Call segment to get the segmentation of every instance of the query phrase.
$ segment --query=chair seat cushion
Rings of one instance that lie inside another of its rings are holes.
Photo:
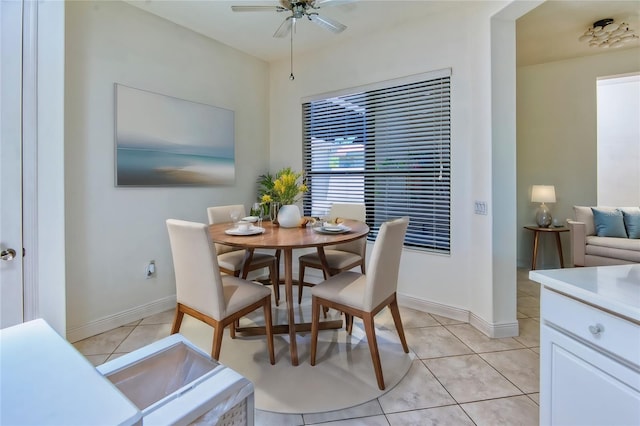
[[[361,256],[353,253],[339,250],[330,249],[328,250],[324,250],[328,265],[330,269],[343,270],[351,265],[356,264],[362,260]],[[322,268],[320,260],[317,252],[314,252],[300,256],[300,261],[313,265],[320,269]]]
[[[229,252],[218,255],[218,263],[220,268],[234,271],[241,270],[244,262],[245,250],[237,250],[235,251]],[[251,264],[263,264],[272,262],[275,258],[273,255],[254,252]]]
[[[260,300],[266,296],[271,296],[271,290],[263,285],[247,281],[240,278],[229,275],[222,275],[223,292],[226,304],[226,311],[225,316],[230,315]]]
[[[329,300],[361,310],[364,308],[364,299],[366,279],[365,275],[351,271],[347,271],[333,276],[319,284],[315,285],[311,291],[313,296]]]

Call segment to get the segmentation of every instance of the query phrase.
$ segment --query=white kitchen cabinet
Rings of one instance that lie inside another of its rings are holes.
[[[540,404],[540,424],[545,425],[640,425],[640,265],[586,268],[530,272],[531,279],[542,283],[541,300]]]

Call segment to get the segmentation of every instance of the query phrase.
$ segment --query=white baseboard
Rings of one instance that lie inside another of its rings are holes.
[[[473,313],[467,310],[409,296],[405,294],[397,293],[398,304],[410,308],[425,312],[430,313],[468,323],[489,337],[493,338],[510,337],[517,336],[519,333],[518,322],[498,324],[492,324],[487,322]]]
[[[75,342],[116,328],[137,320],[162,312],[175,308],[176,304],[176,296],[172,295],[164,298],[105,317],[92,321],[87,324],[78,327],[66,329],[66,337],[69,342]]]
[[[459,321],[465,322],[469,322],[469,311],[464,309],[454,307],[418,298],[401,293],[397,293],[398,304],[410,308],[425,312],[434,314]]]
[[[397,293],[398,304],[402,306],[468,323],[486,335],[493,338],[511,337],[519,335],[518,322],[497,324],[489,323],[467,310],[413,297],[402,293]],[[116,328],[137,320],[175,308],[177,296],[173,295],[99,319],[78,327],[67,329],[66,337],[68,341],[75,342]],[[309,270],[313,282],[322,280],[322,274]]]
[[[474,327],[489,337],[494,338],[514,337],[519,335],[519,326],[517,321],[510,323],[502,323],[498,324],[494,323],[490,323],[479,317],[473,313],[470,313],[470,319],[469,323]]]

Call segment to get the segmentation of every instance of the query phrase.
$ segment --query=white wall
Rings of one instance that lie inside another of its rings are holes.
[[[302,167],[301,98],[327,92],[444,68],[452,68],[452,195],[451,256],[444,256],[404,250],[398,290],[405,303],[452,316],[468,317],[469,313],[489,328],[504,325],[517,327],[515,316],[515,289],[506,307],[494,305],[494,278],[492,268],[492,212],[487,216],[475,216],[473,210],[474,200],[485,200],[492,206],[492,83],[490,17],[506,4],[498,2],[465,3],[464,8],[434,16],[427,14],[416,22],[372,32],[364,39],[345,39],[338,45],[306,55],[294,55],[296,81],[289,81],[289,59],[273,63],[271,67],[270,127],[271,169],[275,170],[283,166]],[[515,260],[510,267],[515,269]]]
[[[533,184],[555,184],[557,203],[549,205],[552,215],[562,220],[573,217],[573,205],[597,205],[597,116],[596,85],[598,77],[640,71],[640,48],[621,51],[612,51],[598,55],[517,68],[517,158],[518,264],[527,268],[531,265],[532,242],[533,233],[523,230],[524,225],[533,224],[537,205],[530,202],[530,189]],[[560,267],[553,238],[545,238],[540,249],[538,263],[541,268]],[[565,266],[570,265],[570,251],[568,233],[563,233],[562,238]]]
[[[174,306],[175,286],[165,219],[174,218],[207,222],[206,207],[211,205],[243,203],[248,207],[255,197],[257,176],[268,170],[268,68],[266,63],[121,2],[66,2],[66,22],[65,155],[67,306],[67,328],[69,340],[74,341]],[[236,184],[228,187],[173,188],[118,188],[114,186],[114,82],[197,102],[235,110],[236,162]],[[144,267],[151,258],[157,262],[157,279],[144,279]]]
[[[640,206],[640,74],[634,75],[600,79],[597,83],[597,179],[598,183],[597,198],[599,205],[612,206]]]
[[[37,104],[37,207],[37,273],[38,293],[37,308],[38,316],[45,319],[57,332],[64,336],[66,331],[65,304],[65,249],[64,158],[64,85],[65,75],[64,62],[65,40],[65,4],[57,1],[38,1],[37,34]],[[24,189],[25,195],[33,192],[28,189]]]
[[[513,273],[512,236],[518,235],[518,259],[525,267],[530,260],[530,239],[523,244],[521,228],[536,209],[528,201],[528,187],[540,179],[531,170],[563,170],[564,183],[556,186],[560,206],[566,199],[564,184],[573,189],[571,204],[595,202],[595,190],[584,190],[595,177],[579,169],[585,164],[579,142],[566,149],[547,136],[541,153],[539,132],[576,142],[585,140],[585,112],[592,109],[576,101],[592,95],[584,93],[583,77],[575,78],[578,68],[590,68],[592,60],[585,58],[570,66],[547,65],[562,70],[560,79],[549,75],[557,70],[528,68],[518,70],[517,220],[514,220],[513,185],[499,183],[513,174],[513,169],[495,170],[509,163],[514,151],[509,145],[514,129],[503,105],[509,105],[513,82],[509,71],[496,73],[497,67],[511,67],[513,41],[495,42],[513,33],[512,19],[498,22],[491,17],[508,3],[488,2],[465,3],[465,8],[374,32],[361,40],[345,37],[338,46],[294,58],[296,81],[289,82],[289,58],[267,64],[120,2],[68,2],[66,84],[66,233],[68,326],[71,341],[109,328],[148,311],[165,309],[173,304],[173,276],[164,220],[169,216],[206,221],[205,207],[215,203],[252,202],[255,192],[255,179],[262,172],[288,166],[301,169],[301,98],[312,95],[447,67],[452,68],[452,255],[440,256],[405,249],[399,291],[406,304],[464,319],[470,318],[490,332],[516,325]],[[237,180],[235,187],[175,189],[114,188],[113,183],[113,82],[236,110]],[[615,52],[620,60],[598,62],[592,67],[606,69],[608,74],[638,70],[637,48],[635,53]],[[533,106],[551,105],[548,95],[533,96],[547,88],[559,94],[552,109],[568,116],[546,123],[531,112]],[[143,280],[144,264],[155,258],[160,273],[157,279]],[[488,201],[489,216],[473,215],[474,200]],[[527,111],[533,123],[521,123],[521,111]],[[560,125],[566,121],[574,124],[568,130]],[[536,100],[522,104],[523,95]],[[576,110],[566,108],[567,96]],[[592,165],[596,154],[586,153]]]

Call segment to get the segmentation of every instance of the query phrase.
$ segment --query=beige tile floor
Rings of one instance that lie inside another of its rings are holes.
[[[256,425],[290,426],[319,424],[340,426],[359,425],[538,425],[539,411],[539,284],[528,280],[528,270],[517,270],[517,307],[520,335],[513,338],[490,339],[468,324],[402,307],[401,313],[409,347],[417,356],[410,370],[399,384],[380,397],[361,405],[343,410],[310,414],[280,414],[257,410]],[[169,332],[173,311],[168,311],[74,343],[75,347],[95,365],[100,364],[167,336]],[[389,328],[394,327],[389,313],[385,311],[377,320],[379,326]]]

